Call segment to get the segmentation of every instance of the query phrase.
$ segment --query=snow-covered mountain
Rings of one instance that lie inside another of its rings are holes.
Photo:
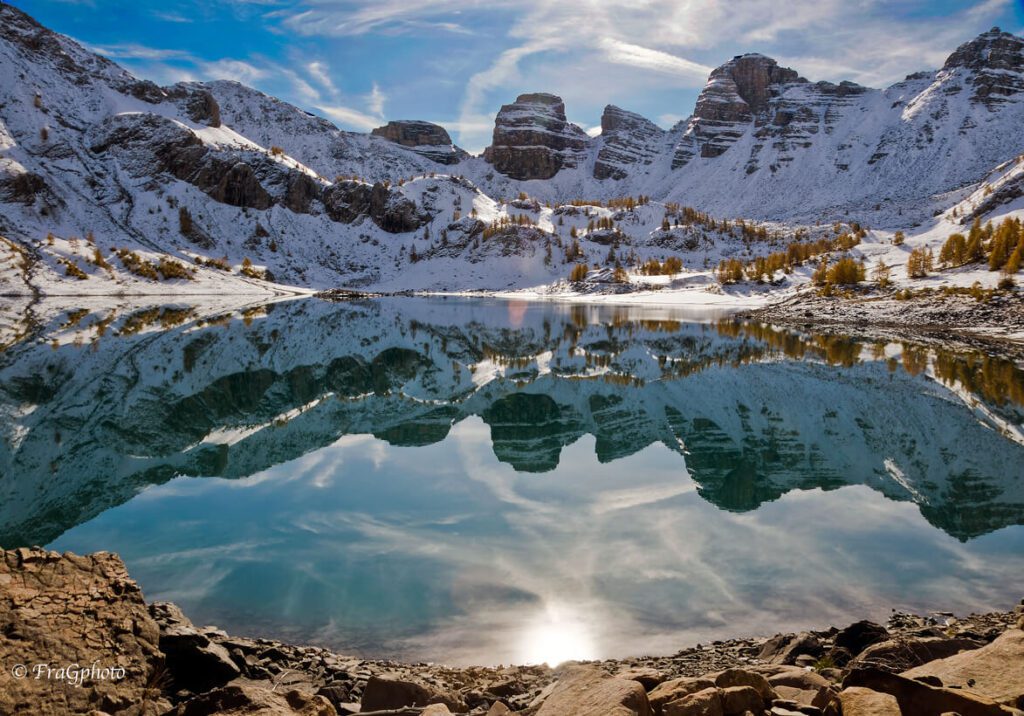
[[[760,54],[740,55],[714,70],[689,119],[666,131],[627,109],[606,107],[597,138],[568,122],[562,100],[544,92],[521,96],[498,112],[492,145],[479,157],[455,147],[443,127],[413,120],[391,122],[367,135],[340,130],[328,121],[235,82],[184,83],[164,88],[140,79],[0,2],[0,58],[6,71],[0,79],[0,243],[2,292],[65,294],[273,293],[338,286],[384,289],[511,289],[551,284],[568,275],[567,263],[640,262],[678,252],[690,268],[709,267],[738,248],[726,233],[704,226],[663,222],[676,203],[721,217],[774,221],[778,230],[843,220],[894,230],[920,225],[972,196],[994,169],[1024,153],[1024,39],[994,29],[959,47],[940,70],[915,74],[885,90],[807,80]],[[653,201],[627,210],[606,205],[610,198],[644,195]],[[1003,201],[1018,200],[1019,182],[1003,186]],[[613,233],[591,225],[602,218],[615,220]],[[582,199],[605,202],[606,206],[579,207]]]
[[[933,524],[963,539],[1024,521],[1024,398],[1019,367],[977,355],[957,355],[904,343],[884,349],[846,339],[807,336],[735,323],[689,323],[668,313],[656,321],[651,311],[458,299],[386,298],[359,302],[287,301],[212,314],[188,304],[79,309],[36,315],[32,336],[0,352],[0,543],[47,543],[69,527],[176,475],[244,477],[332,444],[344,435],[370,434],[393,445],[425,445],[443,441],[454,424],[476,415],[488,425],[494,454],[520,472],[544,473],[558,466],[563,448],[590,434],[599,460],[607,463],[660,443],[679,454],[680,478],[689,473],[702,496],[725,510],[748,511],[791,490],[831,489],[850,484],[866,485],[895,500],[915,502]]]

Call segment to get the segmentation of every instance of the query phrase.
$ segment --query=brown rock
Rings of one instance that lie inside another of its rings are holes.
[[[793,665],[799,656],[806,655],[817,657],[821,655],[824,650],[819,640],[813,634],[807,633],[792,635],[781,635],[768,640],[764,645],[758,655],[759,659],[774,664]]]
[[[946,712],[956,712],[963,716],[1006,716],[1006,711],[995,701],[968,691],[934,687],[921,682],[874,668],[864,668],[851,671],[844,680],[843,686],[845,690],[851,687],[862,687],[892,695],[905,713],[917,716],[939,716]]]
[[[503,702],[498,701],[493,703],[486,713],[486,716],[506,716],[509,714],[513,713]]]
[[[269,684],[242,681],[199,695],[180,705],[165,716],[275,716],[336,716],[337,712],[327,700],[320,696],[313,696],[296,691],[281,692],[273,691]]]
[[[721,691],[713,687],[689,695],[679,700],[665,705],[663,712],[665,716],[723,716],[724,712]]]
[[[647,695],[654,714],[661,714],[663,706],[669,702],[678,700],[686,696],[711,687],[715,687],[714,680],[702,677],[681,677],[661,683]]]
[[[850,662],[850,668],[856,668],[862,665],[870,665],[900,671],[924,664],[934,660],[948,657],[961,652],[979,648],[984,644],[976,640],[964,638],[928,637],[902,637],[895,639],[883,641],[867,647]]]
[[[955,686],[1005,704],[1024,709],[1024,631],[1012,629],[1005,632],[991,643],[978,649],[964,652],[942,659],[936,660],[904,672],[903,676],[913,679],[927,676],[936,677],[947,687]]]
[[[722,708],[725,716],[738,716],[747,711],[756,712],[764,708],[764,700],[756,689],[750,686],[739,686],[735,687],[729,687],[721,690]]]
[[[886,640],[889,636],[889,632],[885,627],[869,621],[863,620],[854,623],[839,631],[836,635],[834,641],[835,647],[847,649],[852,655],[856,656],[870,645]]]
[[[866,688],[858,687],[853,687],[842,690],[839,695],[843,716],[901,716],[901,710],[896,698],[889,694],[877,692]]]
[[[157,703],[161,693],[148,688],[163,667],[163,656],[158,650],[159,629],[149,614],[138,586],[130,579],[119,556],[102,552],[87,556],[24,548],[0,553],[0,714],[48,714],[81,713],[97,710],[117,716],[130,716],[159,713],[170,705]],[[14,678],[11,671],[17,665],[24,665],[27,672],[24,678]],[[85,671],[82,687],[73,683]]]
[[[535,716],[650,716],[652,712],[646,693],[638,682],[609,676],[599,670],[588,667],[570,667],[560,677]]]
[[[646,667],[633,667],[619,672],[615,675],[620,678],[639,682],[647,691],[653,689],[665,681],[665,676],[660,672],[652,668]]]
[[[361,704],[362,711],[370,711],[396,709],[407,706],[424,706],[440,703],[459,713],[469,710],[464,702],[454,695],[442,692],[430,686],[387,675],[383,676],[370,676],[362,695]]]
[[[428,706],[421,712],[420,716],[450,716],[452,712],[448,708],[445,704],[434,704],[429,706]]]
[[[731,687],[744,686],[753,687],[765,701],[770,701],[778,696],[765,677],[758,673],[741,669],[729,669],[718,674],[715,679],[715,685],[723,689]]]
[[[768,683],[777,689],[781,686],[794,687],[800,689],[812,689],[816,690],[821,687],[827,687],[831,685],[830,681],[816,672],[802,668],[792,667],[767,676]]]

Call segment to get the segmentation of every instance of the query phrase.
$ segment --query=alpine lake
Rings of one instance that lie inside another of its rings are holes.
[[[119,552],[148,600],[173,600],[197,624],[216,624],[231,633],[318,644],[368,657],[470,664],[529,663],[667,653],[711,639],[770,634],[869,617],[884,621],[891,609],[976,611],[1009,607],[1024,596],[1024,370],[1009,360],[906,343],[886,343],[792,331],[681,309],[443,297],[397,297],[333,302],[307,298],[206,315],[188,304],[67,309],[24,330],[0,350],[0,546]]]

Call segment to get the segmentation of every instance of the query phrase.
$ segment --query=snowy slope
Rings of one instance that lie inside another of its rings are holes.
[[[0,61],[11,70],[0,77],[0,231],[8,257],[0,265],[0,293],[164,295],[234,293],[270,295],[338,286],[387,290],[529,290],[538,295],[573,295],[564,281],[575,263],[633,266],[678,255],[689,272],[673,279],[632,274],[629,289],[658,289],[662,295],[711,283],[710,271],[722,257],[748,257],[777,249],[797,233],[817,239],[834,220],[871,226],[863,253],[902,266],[909,246],[939,244],[968,211],[989,218],[1019,211],[1020,177],[1008,163],[1024,151],[1024,39],[994,30],[959,48],[940,71],[917,74],[885,90],[807,81],[763,55],[742,55],[716,68],[691,117],[666,132],[628,110],[608,106],[596,139],[566,121],[561,99],[545,94],[525,95],[498,114],[494,146],[478,158],[453,150],[442,164],[382,136],[343,132],[327,121],[235,82],[184,83],[165,88],[143,81],[0,2]],[[677,204],[696,207],[719,219],[760,219],[771,240],[752,244],[719,227],[665,220]],[[609,199],[644,194],[652,201],[630,208],[608,206]],[[890,249],[889,237],[898,229],[908,233],[907,249]],[[800,271],[773,288],[786,290],[807,281]],[[592,226],[601,219],[614,221],[614,231]],[[173,270],[153,277],[161,262]],[[580,198],[605,204],[579,207]]]

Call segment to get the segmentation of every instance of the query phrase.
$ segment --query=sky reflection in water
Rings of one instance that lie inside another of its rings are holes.
[[[317,642],[366,654],[469,663],[539,662],[665,652],[726,635],[764,634],[863,615],[884,619],[889,606],[928,609],[1003,607],[1024,590],[1024,528],[1008,527],[964,544],[929,525],[912,502],[893,502],[864,486],[792,492],[747,514],[723,511],[699,497],[679,455],[658,444],[615,462],[599,464],[590,435],[565,449],[556,473],[522,474],[494,458],[487,426],[474,417],[458,424],[444,442],[424,447],[396,448],[368,436],[348,436],[329,447],[243,480],[178,478],[67,532],[53,547],[78,551],[110,549],[120,552],[150,599],[175,600],[199,623],[214,623],[235,632]]]

